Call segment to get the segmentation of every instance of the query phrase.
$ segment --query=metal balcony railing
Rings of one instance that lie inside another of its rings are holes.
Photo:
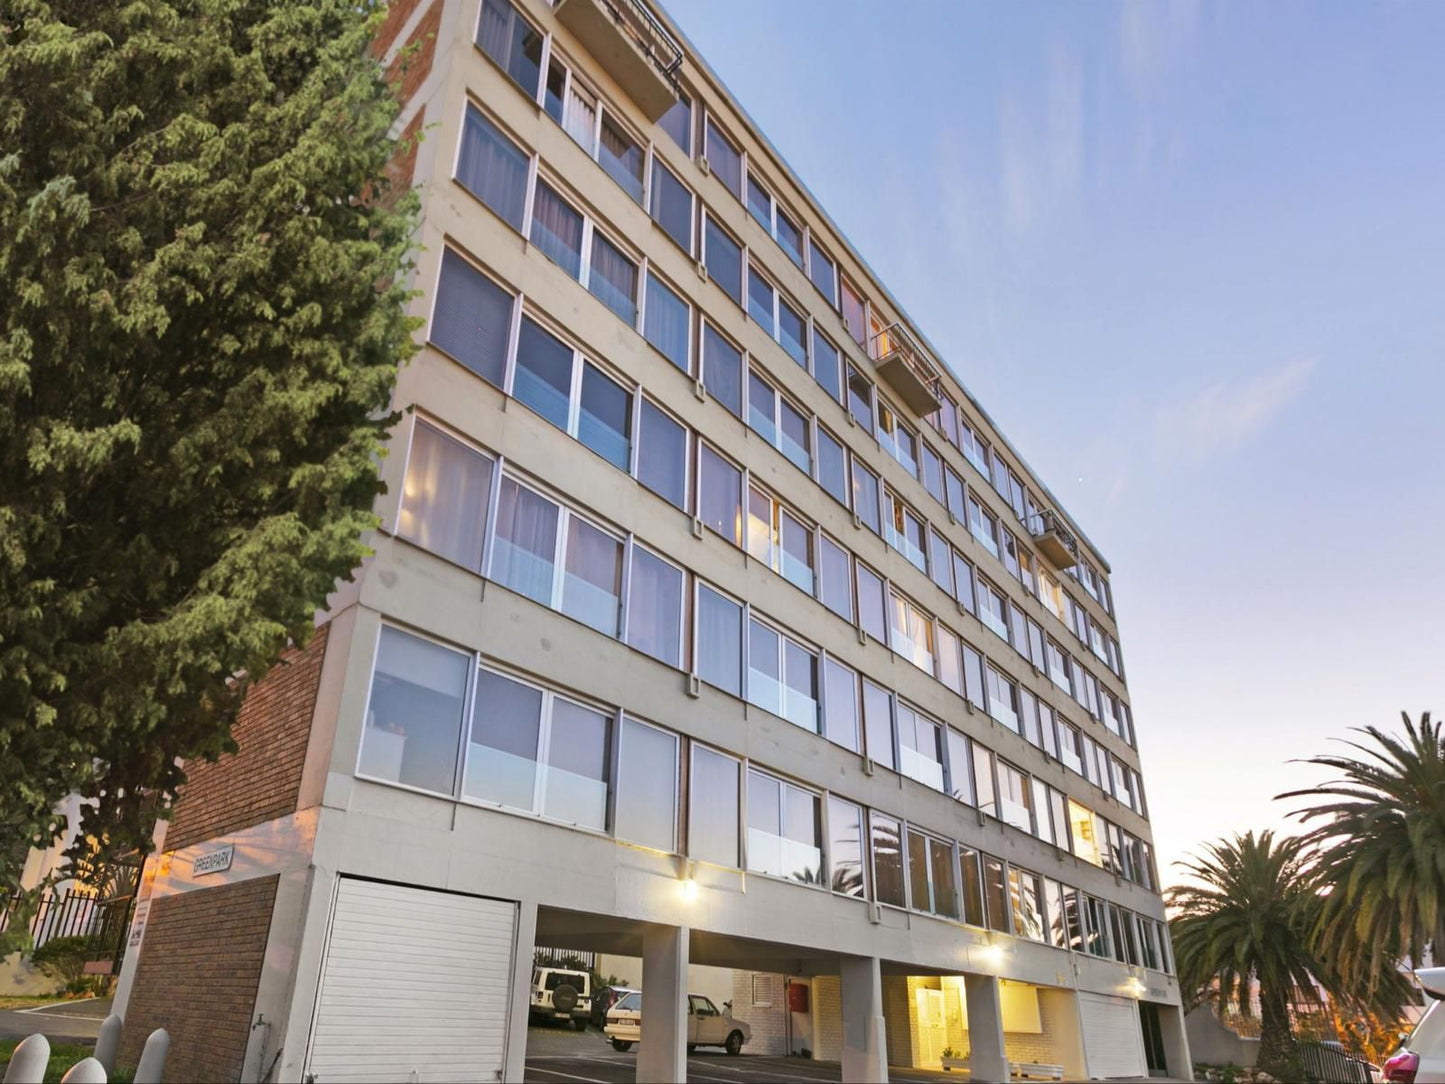
[[[889,383],[919,417],[925,417],[937,411],[941,404],[940,391],[941,377],[903,325],[895,322],[872,336],[869,342],[869,350],[876,363],[879,375]]]
[[[675,90],[679,89],[678,72],[684,59],[681,47],[641,0],[601,0],[603,6],[610,10],[616,23],[630,34],[639,47],[651,60],[659,72]]]
[[[1065,527],[1060,518],[1053,511],[1045,510],[1036,513],[1029,519],[1027,526],[1038,548],[1055,567],[1062,569],[1071,567],[1078,562],[1078,543],[1072,532]]]
[[[555,0],[559,20],[575,34],[582,45],[611,75],[650,121],[657,121],[677,102],[679,94],[679,70],[683,61],[682,47],[642,0]]]

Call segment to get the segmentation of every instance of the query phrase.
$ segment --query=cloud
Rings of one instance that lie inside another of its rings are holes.
[[[1145,91],[1161,80],[1166,73],[1178,63],[1192,38],[1199,22],[1199,0],[1128,0],[1120,8],[1119,29],[1121,65],[1125,76],[1137,91]]]
[[[1263,373],[1243,383],[1218,382],[1181,402],[1161,406],[1155,414],[1155,434],[1157,450],[1167,457],[1195,461],[1234,450],[1256,435],[1283,409],[1303,392],[1316,365],[1316,358],[1304,358],[1291,361],[1270,372]]]
[[[1084,145],[1084,72],[1077,51],[1058,45],[1050,50],[1046,96],[1039,118],[1030,115],[1011,94],[1003,103],[1000,115],[999,185],[1007,223],[1014,229],[1025,230],[1052,211],[1074,200],[1078,192],[1083,171]]]

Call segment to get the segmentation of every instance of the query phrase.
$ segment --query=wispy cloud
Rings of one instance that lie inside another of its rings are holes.
[[[1199,0],[1128,0],[1120,8],[1119,28],[1121,64],[1124,74],[1137,91],[1146,91],[1177,64],[1193,36],[1199,21]]]
[[[1156,451],[1167,458],[1195,461],[1234,450],[1253,437],[1304,391],[1316,366],[1316,358],[1301,358],[1241,383],[1219,382],[1182,401],[1160,407],[1155,416]]]
[[[1056,46],[1050,51],[1047,96],[1041,115],[1034,117],[1011,95],[1002,105],[1000,120],[999,183],[1007,222],[1012,228],[1024,230],[1077,195],[1083,170],[1084,146],[1084,72],[1078,53],[1068,47]]]

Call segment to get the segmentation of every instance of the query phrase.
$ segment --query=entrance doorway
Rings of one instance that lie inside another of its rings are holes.
[[[1147,1068],[1151,1076],[1162,1076],[1167,1075],[1165,1054],[1158,1006],[1147,1002],[1140,1002],[1140,1021]]]

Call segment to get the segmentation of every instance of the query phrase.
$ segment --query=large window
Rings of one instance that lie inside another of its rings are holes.
[[[882,579],[859,561],[854,561],[859,624],[865,633],[883,644],[887,644],[887,626],[885,614],[884,587]]]
[[[747,865],[749,870],[808,884],[823,884],[822,833],[819,796],[755,770],[748,769],[748,832]]]
[[[812,595],[814,584],[813,531],[786,507],[756,487],[750,487],[746,547],[750,554],[808,594]]]
[[[1017,686],[993,667],[988,665],[985,676],[988,702],[987,710],[993,718],[1015,732],[1019,733]]]
[[[946,505],[943,477],[943,464],[938,454],[924,440],[921,444],[920,459],[923,482],[926,490],[941,505]]]
[[[698,745],[693,745],[690,785],[689,826],[689,855],[696,859],[732,868],[738,868],[739,785],[740,765],[736,760]]]
[[[481,567],[494,464],[492,460],[418,418],[414,427],[398,521],[398,535],[475,572]]]
[[[947,595],[955,596],[954,579],[953,552],[944,536],[935,529],[929,528],[929,570],[934,581]]]
[[[682,635],[684,574],[682,570],[634,544],[631,549],[631,561],[626,618],[626,642],[646,654],[675,667],[682,666]]]
[[[772,285],[750,264],[748,271],[748,313],[773,338],[776,334],[776,316],[775,312],[776,292]]]
[[[896,704],[897,726],[901,773],[934,789],[943,791],[943,774],[942,727],[922,715],[899,700]]]
[[[515,229],[522,230],[527,192],[529,157],[503,134],[474,106],[467,104],[456,174],[457,180]]]
[[[546,182],[538,181],[535,191],[531,232],[531,241],[550,259],[574,278],[582,281],[582,241],[584,229],[584,217],[568,205]]]
[[[608,792],[611,716],[555,694],[483,668],[479,672],[467,758],[464,794],[468,797],[533,812],[558,820],[598,830],[605,829]]]
[[[838,348],[825,336],[815,329],[813,335],[813,373],[817,382],[834,401],[842,401],[840,358]]]
[[[750,426],[798,467],[811,477],[812,469],[810,449],[809,422],[807,416],[795,407],[755,371],[749,371],[748,420]]]
[[[623,550],[622,541],[569,513],[560,610],[608,636],[617,636],[619,629]]]
[[[927,573],[927,562],[924,551],[925,531],[923,522],[896,494],[885,490],[886,515],[883,534],[886,541],[905,556],[920,571]]]
[[[803,266],[802,231],[779,206],[773,197],[750,172],[747,177],[746,204],[753,217],[765,231],[774,238],[799,268]]]
[[[1031,814],[1032,798],[1029,776],[999,758],[996,762],[998,790],[997,799],[1000,819],[1026,833],[1033,833],[1033,823]],[[1047,810],[1043,815],[1047,819]]]
[[[906,900],[900,823],[895,819],[872,812],[870,817],[875,893],[876,901],[899,907],[906,907]]]
[[[659,121],[659,125],[690,158],[692,152],[692,112],[690,99],[683,95],[679,95],[678,100],[669,109]]]
[[[643,179],[645,155],[642,146],[605,107],[600,124],[596,159],[605,171],[639,204],[643,199]]]
[[[973,566],[957,550],[953,550],[953,561],[955,588],[955,597],[968,613],[976,613],[975,580]]]
[[[1032,873],[1009,867],[1009,889],[1014,930],[1016,935],[1042,942],[1046,940],[1044,931],[1041,890],[1038,877]]]
[[[869,433],[873,433],[873,385],[850,363],[847,367],[848,409],[853,419]]]
[[[471,656],[383,625],[377,650],[357,773],[447,795],[454,794],[458,749]]]
[[[606,305],[629,326],[636,325],[638,266],[600,233],[594,230],[592,237],[591,261],[587,282],[589,291]]]
[[[875,533],[881,534],[880,501],[878,478],[855,457],[852,461],[853,507],[863,524]]]
[[[979,853],[973,849],[960,846],[959,854],[964,896],[964,921],[972,925],[983,928],[986,924],[983,890]]]
[[[715,125],[711,117],[707,117],[705,123],[705,138],[704,155],[711,172],[739,199],[743,199],[741,153],[733,144]]]
[[[476,269],[449,246],[443,249],[429,338],[430,342],[498,388],[503,387],[514,297]]]
[[[1010,908],[1005,884],[1004,865],[999,859],[983,855],[984,883],[988,924],[991,929],[1009,933]]]
[[[703,322],[702,377],[706,391],[737,417],[742,418],[743,378],[742,354],[708,323]]]
[[[931,675],[934,674],[934,649],[932,620],[912,603],[896,593],[891,593],[890,603],[891,627],[891,644],[893,651]]]
[[[691,371],[689,356],[690,307],[679,295],[649,271],[645,303],[644,334],[648,341],[685,373]]]
[[[704,249],[704,258],[709,277],[714,281],[739,305],[743,304],[742,293],[742,256],[741,247],[717,222],[710,214],[705,214]]]
[[[667,852],[676,850],[676,836],[678,785],[678,739],[676,735],[629,718],[624,718],[621,733],[616,799],[615,830],[619,838]]]
[[[556,578],[557,540],[561,518],[559,506],[508,477],[503,477],[498,502],[497,523],[490,565],[490,577],[499,583],[543,605],[552,605]]]
[[[818,732],[817,675],[817,655],[785,635],[753,618],[749,624],[748,698],[750,702],[811,732]]]
[[[1007,643],[1009,639],[1006,602],[1002,594],[986,581],[981,578],[977,580],[978,616],[984,625]]]
[[[948,727],[945,732],[948,752],[948,791],[953,798],[966,804],[973,805],[975,801],[972,757],[969,740],[966,736]]]
[[[524,317],[519,341],[513,387],[513,396],[619,468],[629,470],[631,452],[632,393],[528,317]]]
[[[823,489],[846,507],[849,503],[849,488],[847,474],[847,458],[842,444],[820,425],[816,429],[817,442],[818,482]]]
[[[637,478],[642,484],[680,509],[686,509],[688,433],[686,429],[645,397],[641,402],[637,462]]]
[[[853,338],[860,344],[864,344],[866,333],[865,302],[847,280],[843,278],[840,289],[840,309],[844,322]]]
[[[974,779],[977,808],[983,813],[998,817],[998,808],[995,794],[994,759],[990,751],[975,742],[971,742],[974,766]]]
[[[882,766],[892,769],[896,766],[892,717],[893,701],[891,694],[885,689],[872,683],[865,678],[863,682],[863,714],[867,756]]]
[[[695,668],[700,679],[736,696],[742,696],[742,639],[743,611],[740,605],[703,584],[697,586]]]
[[[837,306],[836,279],[836,271],[834,263],[818,245],[810,238],[808,248],[809,253],[808,270],[810,279],[826,298],[830,306]]]
[[[653,163],[652,186],[650,196],[650,212],[652,217],[672,239],[691,255],[693,251],[692,237],[693,223],[693,195],[656,156]]]
[[[543,38],[516,10],[508,0],[483,0],[477,42],[486,54],[505,70],[530,97],[534,97],[539,89],[541,57]]]
[[[1000,556],[996,535],[997,524],[995,518],[985,510],[976,498],[969,494],[967,500],[968,520],[970,529],[975,538],[995,557]]]
[[[830,871],[830,887],[835,893],[862,898],[866,896],[865,851],[863,832],[863,810],[854,804],[830,795],[828,802],[829,836],[827,854]]]
[[[742,472],[715,452],[708,445],[699,443],[698,514],[704,525],[737,545],[742,546]]]
[[[860,725],[859,678],[855,672],[828,656],[824,662],[823,734],[828,740],[855,752],[860,751]]]
[[[929,912],[952,918],[959,918],[959,896],[954,865],[953,843],[927,836],[911,828],[908,831],[908,860],[912,907],[916,910]]]
[[[880,396],[877,405],[877,435],[881,446],[891,455],[914,477],[918,477],[917,438],[911,431],[901,424],[893,410],[883,402]]]
[[[820,600],[831,610],[850,623],[854,621],[853,590],[851,564],[848,552],[825,536],[820,536],[819,548]]]

